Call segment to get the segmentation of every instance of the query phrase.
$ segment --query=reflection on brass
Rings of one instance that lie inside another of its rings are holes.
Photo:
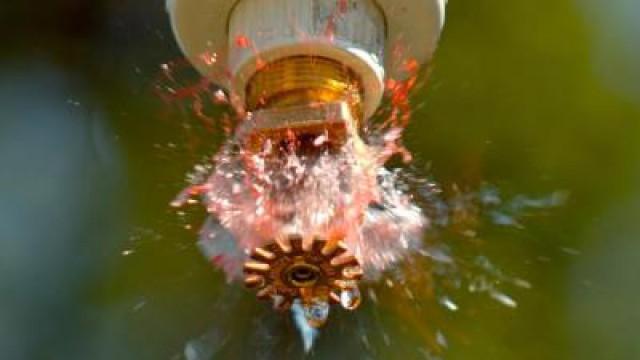
[[[362,269],[356,259],[350,255],[345,246],[339,242],[328,242],[322,239],[314,238],[308,238],[303,241],[302,237],[294,235],[279,238],[266,246],[254,249],[244,267],[245,281],[246,286],[257,290],[258,297],[264,299],[270,299],[278,310],[288,310],[297,299],[303,304],[309,304],[320,301],[334,304],[341,303],[346,308],[343,298],[352,294],[345,294],[345,289],[353,292],[357,287],[357,281],[361,279],[363,274]],[[349,309],[355,309],[359,302]]]

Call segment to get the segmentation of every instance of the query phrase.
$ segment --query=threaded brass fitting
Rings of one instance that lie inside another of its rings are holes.
[[[247,108],[251,111],[263,109],[287,108],[285,107],[344,101],[350,105],[354,118],[359,120],[362,116],[362,104],[363,90],[360,81],[355,73],[343,64],[328,58],[309,56],[295,56],[281,59],[266,65],[249,80],[246,90],[246,95]]]

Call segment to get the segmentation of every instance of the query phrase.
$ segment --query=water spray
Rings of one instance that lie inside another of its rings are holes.
[[[346,151],[367,154],[369,145],[361,136],[365,122],[374,115],[381,102],[388,79],[401,80],[407,75],[396,65],[411,62],[422,65],[430,60],[436,47],[444,19],[444,0],[169,0],[167,4],[176,38],[184,54],[205,77],[212,73],[210,63],[202,58],[215,53],[215,63],[224,64],[229,76],[212,78],[250,115],[234,129],[234,141],[246,151],[247,167],[256,166],[252,156],[262,154],[261,161],[277,163],[294,151],[306,165],[322,161],[322,155]],[[327,319],[330,304],[339,304],[347,310],[356,310],[361,301],[358,283],[363,277],[368,253],[343,242],[349,228],[360,228],[368,216],[363,209],[332,210],[324,222],[309,214],[314,223],[341,224],[343,231],[335,230],[336,226],[311,226],[296,217],[301,197],[280,195],[277,216],[279,224],[267,240],[244,247],[243,279],[246,286],[256,289],[258,298],[272,301],[276,309],[301,312],[311,328],[321,327]],[[299,183],[286,185],[289,193],[303,193],[310,190]],[[365,155],[353,157],[355,162],[366,162]],[[294,202],[290,210],[281,204]],[[397,45],[402,45],[403,51],[397,51]],[[263,186],[255,179],[255,186]]]

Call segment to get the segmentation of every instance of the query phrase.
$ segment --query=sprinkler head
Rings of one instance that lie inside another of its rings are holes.
[[[403,65],[428,63],[435,50],[444,21],[445,0],[166,0],[172,27],[182,51],[199,71],[233,95],[249,115],[240,121],[235,131],[235,140],[251,154],[285,155],[291,148],[313,160],[315,155],[342,148],[346,141],[357,154],[366,152],[366,146],[358,135],[365,121],[375,114],[383,96],[386,79],[402,80],[410,76]],[[256,289],[258,298],[270,300],[279,310],[302,309],[308,326],[319,327],[327,320],[329,304],[339,304],[350,311],[360,306],[361,298],[357,283],[363,275],[362,266],[341,242],[306,235],[284,234],[263,247],[251,249],[250,258],[244,265],[244,281],[247,287]],[[223,76],[211,66],[223,66]]]
[[[363,275],[363,271],[358,261],[341,242],[327,240],[309,236],[305,237],[298,235],[285,235],[278,237],[266,246],[254,249],[244,265],[244,282],[247,287],[256,290],[259,299],[272,301],[275,309],[283,311],[289,310],[292,304],[297,301],[301,303],[308,323],[313,327],[321,327],[327,319],[329,304],[341,304],[345,309],[352,310],[356,309],[360,303],[357,285]]]

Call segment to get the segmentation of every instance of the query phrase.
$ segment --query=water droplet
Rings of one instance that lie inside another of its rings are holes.
[[[311,326],[316,328],[322,326],[327,321],[329,314],[329,310],[330,310],[328,302],[320,300],[314,300],[312,303],[303,305],[305,318],[309,324]]]
[[[354,310],[360,305],[361,301],[361,294],[357,286],[351,286],[341,291],[340,296],[340,302],[343,307],[348,310]]]

